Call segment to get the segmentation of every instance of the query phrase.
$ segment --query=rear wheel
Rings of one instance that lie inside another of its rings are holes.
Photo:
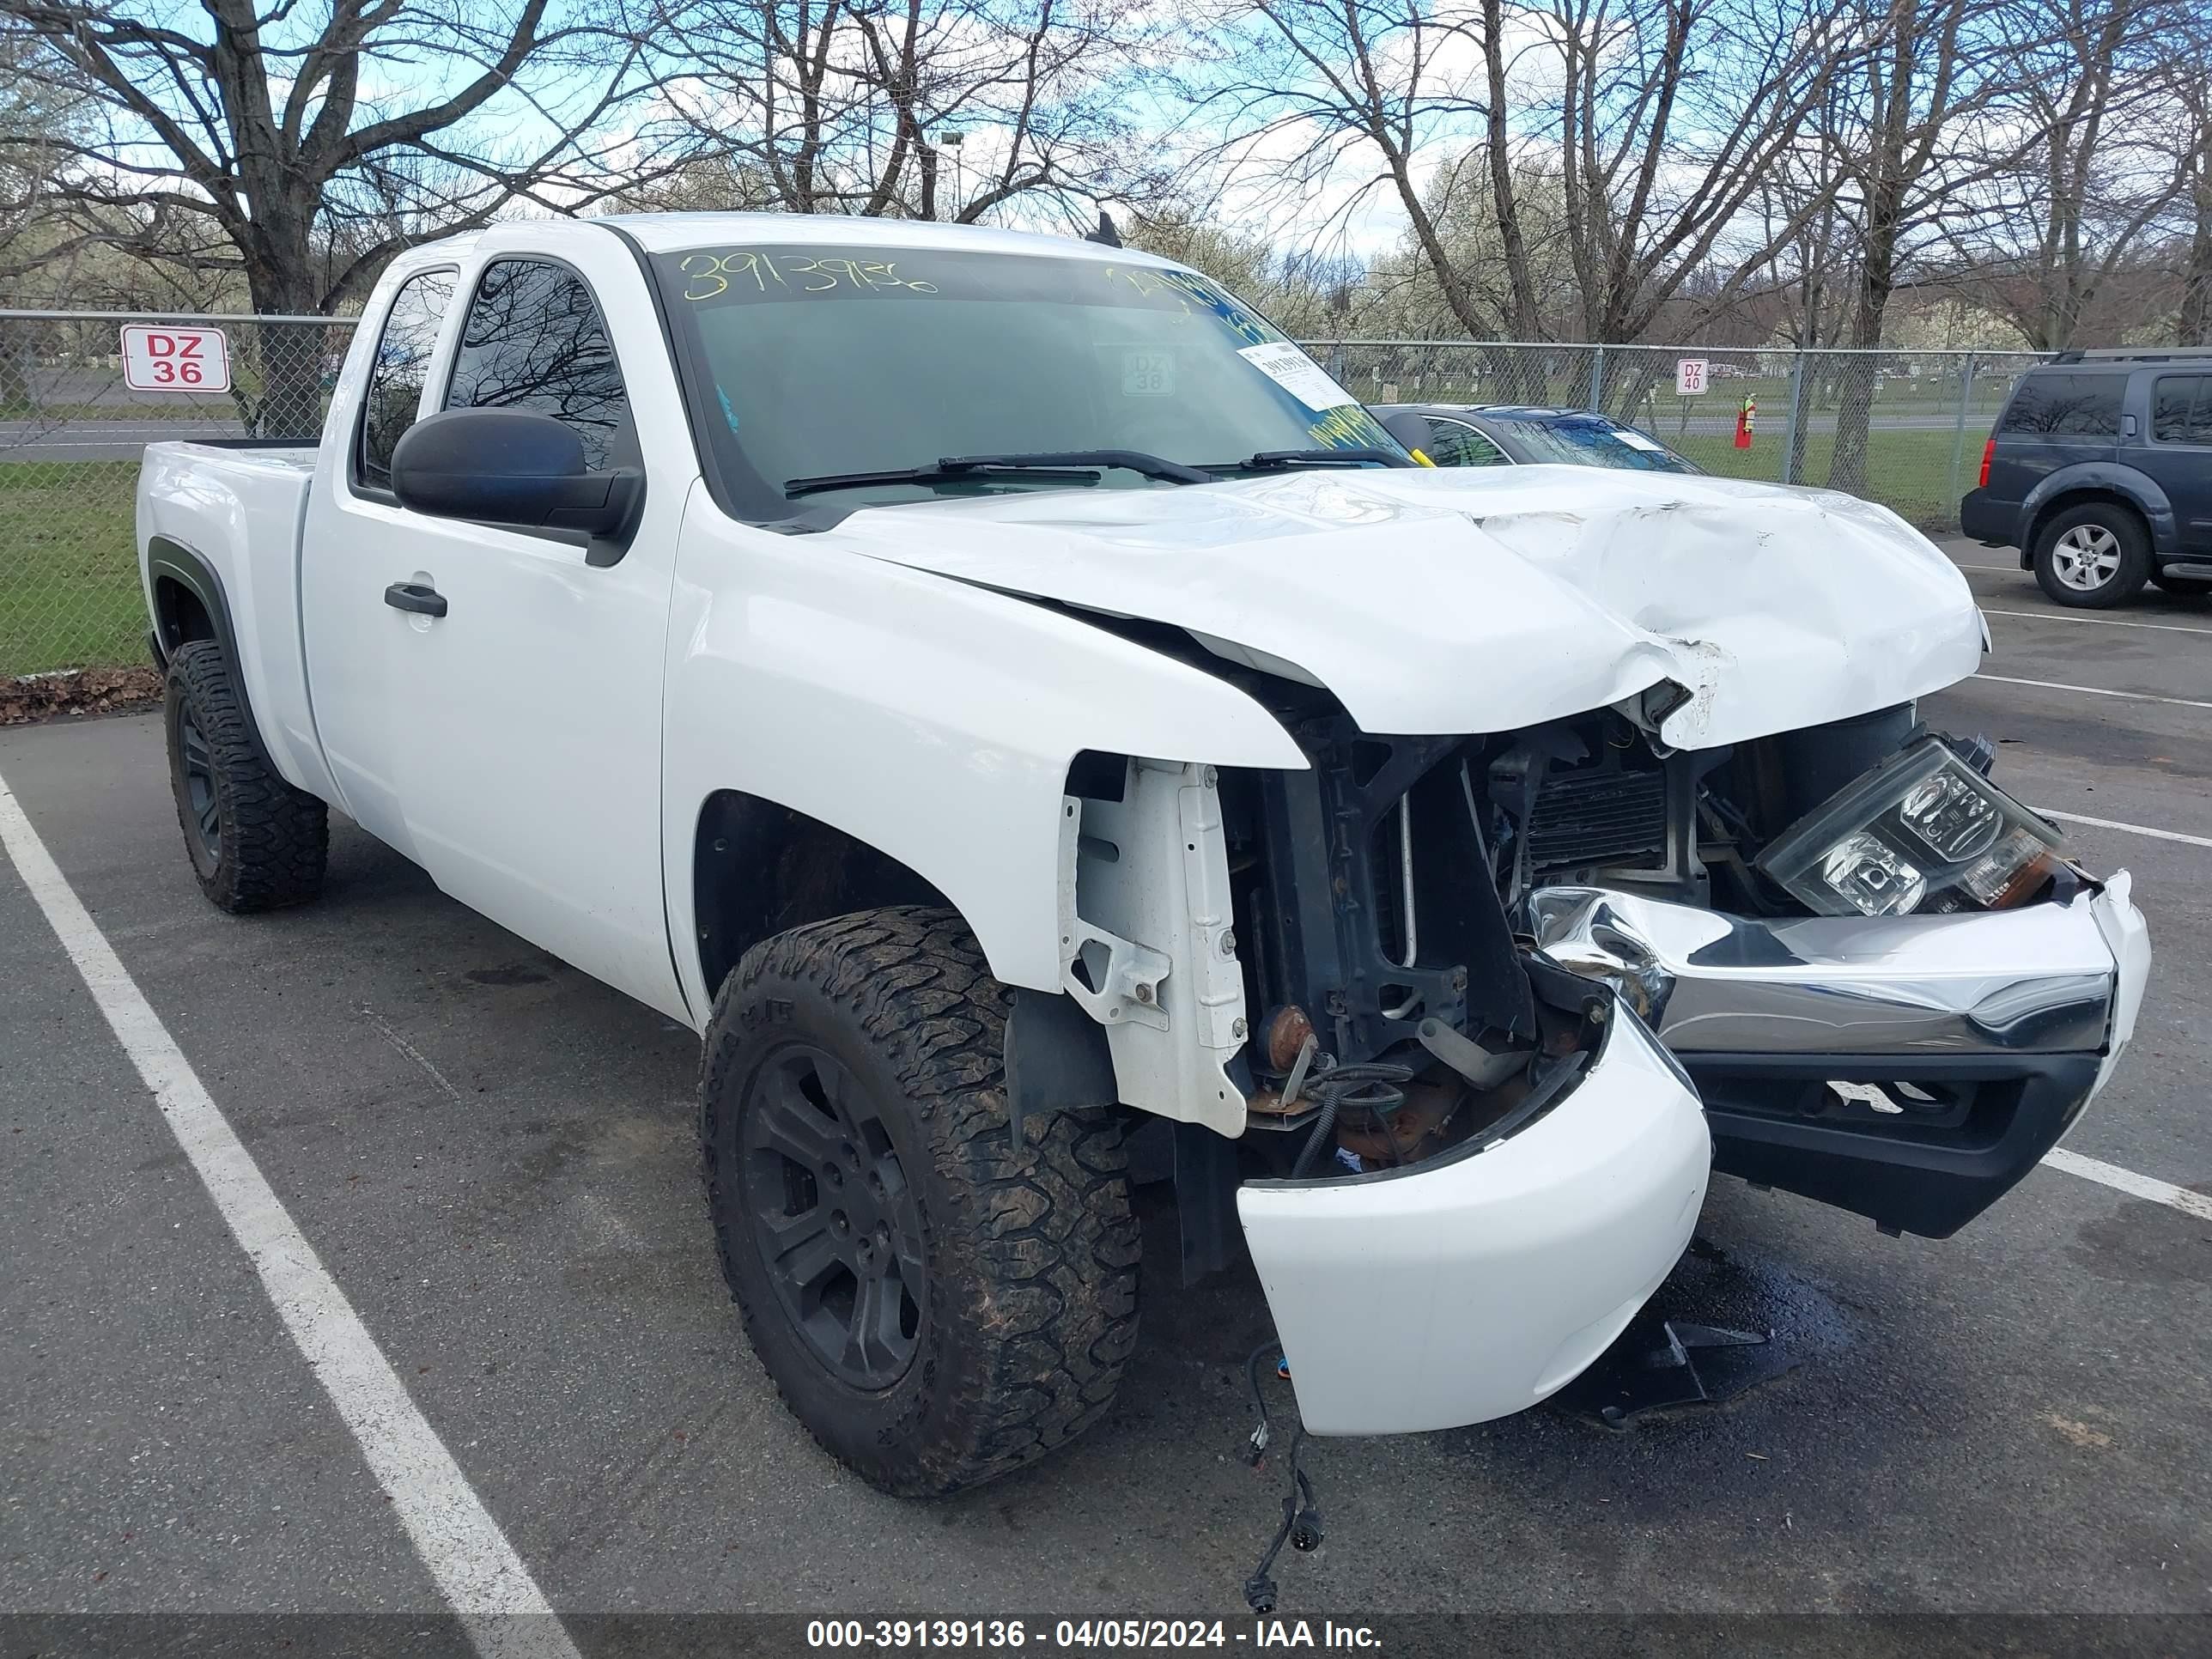
[[[2110,502],[2092,501],[2059,512],[2045,523],[2038,537],[2033,563],[2039,586],[2054,602],[2071,607],[2106,609],[2135,598],[2151,574],[2148,533],[2141,518],[2130,508]]]
[[[223,911],[238,914],[281,908],[313,898],[321,887],[327,857],[327,808],[323,801],[293,787],[273,770],[258,749],[220,645],[201,640],[179,646],[171,658],[166,684],[165,714],[174,799],[196,878],[205,896]]]
[[[1006,1474],[1065,1443],[1106,1413],[1135,1338],[1138,1242],[1118,1120],[1107,1112],[1064,1112],[1026,1119],[1018,1145],[1010,1133],[1002,1080],[1006,996],[959,918],[944,910],[898,907],[860,913],[791,931],[751,949],[722,987],[707,1035],[701,1085],[702,1158],[718,1252],[754,1350],[787,1405],[829,1452],[879,1489],[902,1497],[942,1494]]]

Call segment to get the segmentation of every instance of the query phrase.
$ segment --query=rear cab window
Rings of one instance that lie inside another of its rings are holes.
[[[2124,373],[2029,374],[2021,381],[1997,428],[2000,435],[2116,439],[2120,435],[2122,400],[2128,377]]]
[[[456,270],[445,268],[418,272],[400,285],[386,316],[370,368],[356,434],[352,473],[356,487],[387,494],[391,488],[391,459],[398,440],[417,418],[431,362],[459,279]]]

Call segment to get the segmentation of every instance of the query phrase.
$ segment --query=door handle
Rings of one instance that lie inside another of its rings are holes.
[[[426,584],[411,582],[396,582],[387,586],[384,594],[384,603],[397,610],[432,617],[444,617],[448,611],[448,602],[434,588]]]

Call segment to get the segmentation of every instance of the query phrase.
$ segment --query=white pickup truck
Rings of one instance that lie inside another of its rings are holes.
[[[1551,467],[1429,471],[1263,319],[1197,273],[1088,242],[905,223],[708,215],[513,224],[416,248],[392,264],[361,319],[316,449],[166,442],[148,448],[137,520],[184,835],[207,896],[236,912],[313,897],[333,807],[427,870],[447,894],[703,1036],[700,1127],[713,1234],[754,1349],[794,1412],[830,1451],[888,1492],[934,1494],[1007,1472],[1104,1413],[1136,1337],[1138,1249],[1127,1142],[1168,1141],[1187,1273],[1252,1260],[1312,1432],[1432,1430],[1520,1411],[1565,1385],[1614,1340],[1685,1249],[1715,1168],[1931,1237],[1950,1234],[2015,1183],[2078,1118],[2130,1037],[2149,963],[2127,880],[2079,869],[2052,827],[1988,781],[1989,746],[1926,731],[1914,700],[1973,672],[1987,636],[1960,574],[1894,514],[1847,497],[1704,477]]]

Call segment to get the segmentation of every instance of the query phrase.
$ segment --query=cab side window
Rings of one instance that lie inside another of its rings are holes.
[[[578,433],[587,465],[592,471],[640,464],[639,449],[618,364],[599,310],[583,279],[568,268],[538,260],[507,259],[487,266],[465,319],[445,408],[489,407],[530,410],[552,416]]]
[[[1507,464],[1508,459],[1496,443],[1475,429],[1461,422],[1432,418],[1428,422],[1432,440],[1427,452],[1438,467],[1486,466]]]
[[[356,486],[387,492],[391,488],[390,460],[399,438],[416,422],[441,327],[454,293],[458,273],[450,270],[424,271],[408,279],[400,288],[387,315],[369,371],[355,459],[354,480]]]

